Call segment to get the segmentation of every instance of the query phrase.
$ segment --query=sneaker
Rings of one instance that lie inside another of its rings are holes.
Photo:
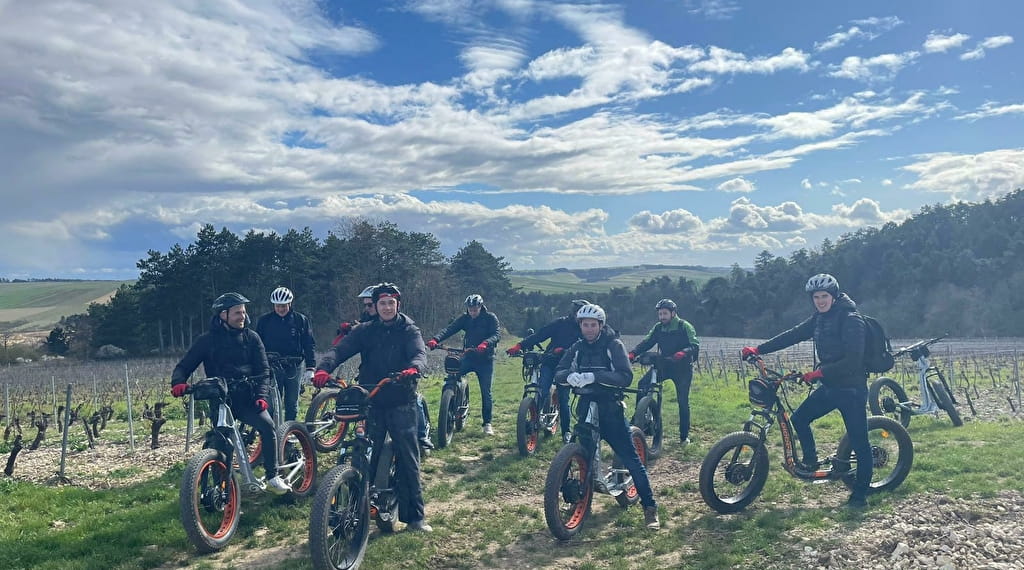
[[[430,439],[425,437],[418,440],[420,447],[424,450],[433,450],[434,446],[430,440]]]
[[[424,520],[413,522],[406,525],[406,531],[419,532],[426,532],[428,533],[434,531],[431,525],[427,524]]]
[[[656,530],[660,529],[660,523],[657,506],[643,507],[644,521],[648,530]]]
[[[292,491],[291,487],[280,476],[276,476],[266,482],[266,489],[270,492],[277,495],[282,495]]]
[[[818,471],[821,466],[820,462],[816,460],[812,461],[805,460],[796,462],[796,467],[805,471],[813,472]]]
[[[563,444],[569,444],[571,441],[571,434],[569,433],[563,433],[562,436]]]
[[[685,447],[686,446],[690,445],[691,441],[690,438],[686,437],[687,438],[681,438],[681,445]]]
[[[487,423],[483,425],[483,433],[486,435],[494,435],[494,431],[491,424]]]
[[[846,503],[846,506],[851,508],[858,509],[864,508],[868,506],[865,496],[856,493],[852,493],[849,497]]]

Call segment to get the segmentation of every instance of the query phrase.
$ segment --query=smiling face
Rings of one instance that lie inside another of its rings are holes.
[[[834,303],[834,299],[832,295],[825,291],[817,291],[812,294],[812,300],[816,309],[820,313],[825,313],[829,311]]]
[[[382,321],[391,321],[397,316],[399,304],[398,299],[391,297],[380,297],[376,303],[376,307],[377,313]]]
[[[481,306],[473,306],[467,308],[468,314],[474,319],[480,315],[481,311]]]
[[[244,328],[247,314],[246,309],[244,304],[234,306],[227,310],[220,312],[220,317],[229,327],[236,329],[240,329]]]
[[[277,315],[281,317],[285,317],[288,313],[290,309],[290,303],[285,303],[283,304],[274,304],[274,311]]]

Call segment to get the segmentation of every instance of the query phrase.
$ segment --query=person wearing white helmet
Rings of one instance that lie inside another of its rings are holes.
[[[303,373],[302,361],[305,361],[305,380],[311,379],[316,365],[315,352],[315,343],[308,317],[292,309],[294,294],[287,287],[281,286],[274,289],[269,297],[274,309],[257,319],[256,329],[269,353],[276,353],[283,357],[296,357],[302,360],[282,364],[275,377],[284,407],[284,421],[296,420],[299,394]]]
[[[632,477],[642,505],[646,527],[652,531],[660,528],[657,506],[646,469],[634,447],[622,402],[625,394],[620,390],[632,384],[633,375],[624,345],[606,325],[606,313],[600,305],[590,304],[578,308],[577,318],[583,338],[572,344],[559,361],[555,376],[555,383],[572,385],[579,396],[576,413],[578,418],[584,418],[592,402],[598,405],[600,435],[622,461]],[[584,448],[591,448],[597,443],[584,441]],[[583,437],[589,437],[589,432],[582,430]]]
[[[337,330],[335,339],[332,342],[332,346],[336,346],[353,328],[359,324],[375,320],[377,316],[375,305],[372,300],[372,291],[376,285],[369,285],[356,297],[359,299],[361,307],[361,313],[358,320],[341,322]]]

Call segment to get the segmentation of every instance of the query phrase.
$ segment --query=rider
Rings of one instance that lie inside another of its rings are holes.
[[[743,347],[742,357],[771,353],[813,338],[816,356],[820,362],[813,371],[804,374],[801,379],[809,384],[817,380],[821,382],[821,387],[811,393],[791,416],[792,425],[798,436],[803,454],[802,469],[813,471],[820,467],[810,423],[835,409],[840,411],[854,453],[861,458],[872,456],[868,434],[866,404],[868,395],[867,378],[863,363],[865,323],[856,311],[856,303],[845,293],[840,293],[839,284],[833,276],[823,273],[812,276],[804,286],[817,312],[791,329],[781,333],[756,347]],[[858,461],[856,483],[847,503],[851,507],[865,507],[872,474],[872,461]]]
[[[231,399],[231,411],[236,418],[257,429],[263,443],[262,450],[268,490],[276,494],[284,494],[292,489],[277,473],[277,443],[274,423],[267,411],[268,405],[270,371],[263,343],[256,332],[246,326],[248,320],[245,305],[250,301],[239,293],[229,292],[218,297],[211,307],[214,313],[210,323],[209,331],[199,336],[173,370],[171,380],[173,397],[185,396],[188,379],[201,362],[207,377],[220,377],[227,381]]]
[[[459,372],[460,377],[472,371],[476,373],[480,387],[482,406],[483,432],[487,435],[494,435],[491,423],[493,402],[491,389],[493,378],[495,348],[500,339],[499,324],[498,318],[485,307],[482,295],[472,294],[465,299],[466,312],[455,319],[427,342],[427,347],[433,350],[444,340],[460,331],[464,331],[463,348],[468,351],[462,359]]]
[[[303,314],[292,310],[293,294],[288,288],[281,286],[273,290],[270,297],[274,310],[261,316],[256,322],[256,330],[264,344],[267,352],[276,353],[283,357],[301,357],[305,362],[305,380],[311,379],[316,364],[315,355],[315,343],[308,318]],[[276,377],[278,390],[282,397],[286,421],[295,420],[297,415],[300,383],[303,378],[301,362],[282,364],[280,377]]]
[[[397,372],[400,380],[383,386],[373,402],[368,415],[369,435],[372,442],[383,442],[387,432],[391,436],[397,465],[399,506],[399,520],[407,524],[409,530],[431,531],[432,527],[424,521],[425,512],[420,479],[420,455],[416,437],[416,388],[419,376],[425,365],[425,350],[421,334],[410,317],[399,311],[401,294],[393,283],[382,283],[374,287],[371,297],[379,318],[357,326],[322,359],[313,378],[314,385],[321,388],[325,385],[335,367],[355,355],[360,355],[358,383],[370,389],[382,379]]]
[[[655,530],[660,528],[657,506],[646,470],[633,444],[628,423],[625,419],[621,388],[629,387],[633,376],[623,343],[611,334],[611,330],[605,324],[605,312],[599,305],[589,304],[581,307],[576,316],[583,338],[577,341],[565,352],[557,366],[555,381],[560,384],[567,384],[581,389],[576,413],[578,418],[584,417],[592,401],[598,404],[600,435],[609,444],[616,455],[620,458],[632,477],[643,508],[645,523],[648,529]],[[584,442],[586,448],[597,442]]]
[[[554,320],[524,338],[505,352],[510,355],[517,355],[538,345],[547,339],[551,339],[544,351],[540,370],[539,389],[542,395],[549,394],[558,362],[564,351],[580,338],[580,329],[575,315],[582,306],[590,304],[587,300],[577,299],[572,301],[571,313]],[[570,435],[569,389],[564,386],[558,386],[559,416],[563,441],[568,442]]]
[[[677,304],[669,298],[659,300],[656,306],[658,321],[647,335],[628,354],[630,362],[635,361],[637,355],[647,351],[657,344],[662,358],[657,368],[660,380],[671,379],[675,385],[677,394],[680,435],[680,441],[685,445],[689,444],[690,418],[689,393],[693,377],[693,365],[699,350],[699,340],[692,325],[677,315]],[[648,370],[639,383],[640,390],[644,391],[650,388],[652,371]]]

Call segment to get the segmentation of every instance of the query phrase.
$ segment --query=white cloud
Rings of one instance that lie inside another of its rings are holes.
[[[742,177],[737,177],[726,181],[718,185],[717,188],[720,191],[734,193],[746,193],[753,192],[756,188],[755,183]]]
[[[843,32],[837,32],[831,35],[823,42],[816,42],[814,46],[816,51],[824,51],[836,48],[844,44],[853,39],[864,37],[870,39],[873,37],[866,33],[857,26],[853,26]]]
[[[976,111],[960,115],[954,118],[960,120],[968,120],[972,121],[985,118],[1013,114],[1024,114],[1024,104],[1019,104],[999,105],[992,102],[988,102],[979,107]]]
[[[949,194],[952,198],[969,199],[981,199],[994,197],[1024,187],[1024,149],[1003,149],[974,154],[939,153],[920,156],[918,161],[900,168],[916,174],[918,179],[905,187],[912,189]]]
[[[806,190],[809,190],[813,188],[811,181],[807,178],[805,178],[801,180],[801,187]]]
[[[858,178],[849,178],[851,179],[846,179],[840,182],[843,184],[858,184],[862,183],[862,180]]]
[[[938,53],[945,52],[951,49],[958,48],[971,36],[961,33],[956,33],[948,36],[934,31],[929,33],[923,44],[923,48],[926,53]]]
[[[783,70],[794,69],[800,71],[808,71],[811,67],[808,54],[792,47],[785,48],[776,56],[748,58],[745,54],[713,46],[708,50],[708,58],[694,63],[689,66],[690,72],[722,74],[749,73],[764,74],[772,74]]]
[[[915,60],[920,54],[914,50],[898,54],[892,53],[880,55],[866,59],[856,56],[847,56],[838,67],[833,67],[833,71],[829,73],[829,76],[864,81],[872,81],[890,79],[902,68]]]
[[[891,221],[899,221],[905,219],[910,213],[906,210],[895,210],[888,212],[884,212],[877,201],[867,198],[860,198],[850,205],[840,204],[833,205],[832,210],[835,215],[845,220],[847,224],[856,227],[864,225],[883,225]],[[834,224],[839,226],[841,221]]]
[[[986,54],[985,49],[994,49],[1014,43],[1014,37],[1007,35],[1002,35],[998,36],[991,36],[978,43],[974,49],[961,54],[960,60],[971,60],[983,58]]]
[[[655,234],[670,234],[703,230],[704,223],[696,216],[684,209],[677,209],[657,214],[644,210],[632,216],[628,222],[630,227],[640,232]]]
[[[684,4],[690,13],[699,14],[709,19],[716,20],[725,20],[730,18],[741,9],[737,0],[684,0]]]
[[[883,179],[880,183],[884,186],[891,186],[893,183],[894,182],[890,179]]]
[[[751,231],[764,232],[790,232],[805,228],[807,224],[802,220],[803,210],[797,203],[790,201],[784,202],[777,206],[758,206],[745,196],[734,200],[731,204],[728,218],[715,220],[713,226],[718,231],[729,233],[742,233]]]

